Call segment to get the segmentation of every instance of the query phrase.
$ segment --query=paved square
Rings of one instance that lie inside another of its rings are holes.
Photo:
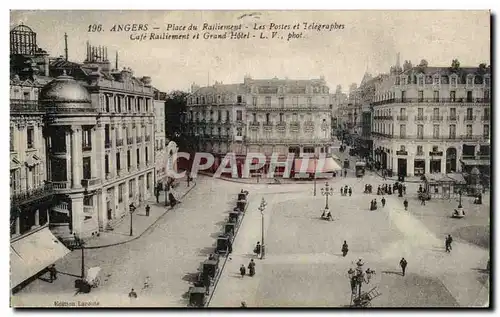
[[[231,261],[227,265],[210,303],[210,307],[236,307],[244,300],[249,307],[341,307],[350,305],[350,287],[347,271],[360,257],[365,263],[365,268],[375,269],[376,273],[369,283],[362,286],[365,292],[376,286],[382,295],[373,300],[372,307],[437,307],[480,306],[488,304],[488,274],[483,271],[489,258],[488,245],[484,245],[483,241],[489,239],[489,217],[487,205],[477,206],[472,204],[472,199],[464,198],[463,203],[470,216],[460,220],[449,218],[451,210],[456,207],[454,201],[431,200],[426,206],[420,206],[416,199],[417,184],[408,184],[407,197],[410,203],[409,211],[404,211],[401,198],[394,195],[386,196],[387,204],[381,208],[381,196],[362,194],[364,184],[371,183],[375,188],[383,181],[377,177],[368,175],[364,178],[337,178],[329,181],[336,193],[328,200],[334,221],[330,222],[319,219],[326,200],[319,191],[325,182],[318,181],[317,196],[313,196],[313,184],[262,185],[251,195],[264,197],[268,204],[264,212],[266,256],[264,260],[256,260],[256,276],[240,278],[237,271],[241,264],[247,265],[250,259],[255,257],[252,253],[253,247],[261,238],[261,214],[257,209],[260,198],[251,202],[242,226],[235,242]],[[451,254],[444,251],[444,236],[451,233],[455,240]],[[399,262],[402,256],[408,261],[407,275],[403,277],[400,272]],[[340,187],[347,184],[353,188],[353,196],[340,196]],[[377,211],[368,211],[371,199],[377,199],[379,207]],[[345,258],[341,253],[341,247],[344,240],[349,244],[349,252]]]

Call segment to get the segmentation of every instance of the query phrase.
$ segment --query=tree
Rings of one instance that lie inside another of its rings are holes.
[[[460,61],[459,63],[458,59],[453,59],[452,61],[451,68],[454,70],[458,70],[460,66]]]
[[[186,134],[184,121],[186,117],[186,107],[187,97],[189,93],[177,90],[171,92],[167,95],[165,105],[166,137],[170,140],[176,142],[178,146],[181,151],[186,149]]]

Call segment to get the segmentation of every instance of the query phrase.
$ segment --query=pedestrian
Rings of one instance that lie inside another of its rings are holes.
[[[406,185],[403,184],[402,188],[403,186],[403,194],[406,195]]]
[[[407,261],[403,258],[405,257],[403,257],[400,262],[400,266],[402,270],[402,275],[405,276],[406,266],[407,268]]]
[[[257,256],[259,256],[261,252],[261,247],[260,242],[261,241],[257,242],[255,247],[253,251]]]
[[[353,195],[352,194],[352,189],[350,186],[348,190],[349,196]]]
[[[143,289],[145,289],[149,288],[150,284],[150,278],[151,277],[147,276],[144,282]]]
[[[191,186],[190,185],[190,172],[188,172],[187,175],[186,179],[187,181],[187,187]]]
[[[150,217],[149,216],[150,212],[150,208],[149,203],[148,206],[147,204],[145,208],[146,214],[146,216]]]
[[[344,196],[344,193],[343,188],[342,186],[340,190],[341,196]]]
[[[409,210],[408,209],[408,202],[406,198],[403,203],[404,205],[405,211]]]
[[[453,237],[452,239],[451,235],[448,235],[445,240],[446,252],[450,252],[452,250],[452,246],[451,245],[453,241]]]
[[[246,273],[246,271],[245,266],[242,264],[240,267],[240,273],[242,279],[245,275]]]
[[[381,195],[382,194],[382,190],[380,184],[377,189],[377,195]]]
[[[348,246],[345,240],[342,246],[342,249],[341,250],[344,258],[347,255],[348,251]]]
[[[54,264],[51,264],[47,269],[49,273],[50,282],[52,283],[55,280],[57,280],[57,271]]]
[[[249,273],[250,276],[254,276],[255,274],[255,263],[253,259],[251,259],[248,265]]]
[[[382,203],[382,207],[384,207],[386,202],[385,198],[383,196],[381,202]]]
[[[137,294],[134,290],[133,288],[132,288],[128,295],[129,298],[137,298]]]
[[[423,191],[422,186],[422,185],[419,185],[418,193],[422,193],[422,189]]]
[[[424,195],[422,195],[420,196],[421,204],[422,205],[426,206],[425,205],[425,199]]]
[[[155,190],[155,195],[157,204],[159,204],[159,198],[160,190],[158,186],[157,187]]]
[[[347,169],[345,169],[344,172],[344,176],[346,179],[347,175]]]

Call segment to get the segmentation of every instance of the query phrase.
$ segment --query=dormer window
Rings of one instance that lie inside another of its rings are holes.
[[[419,86],[423,86],[424,84],[424,78],[423,76],[419,76],[418,79],[418,84]]]
[[[484,81],[485,85],[489,86],[490,84],[490,77],[485,76]]]
[[[467,79],[467,84],[468,86],[472,86],[473,84],[473,76],[468,76]]]
[[[458,76],[454,75],[450,77],[450,83],[451,85],[456,87],[457,85],[457,77]]]
[[[435,76],[434,78],[433,76],[433,84],[435,85],[439,85],[440,81],[440,80],[439,76]]]

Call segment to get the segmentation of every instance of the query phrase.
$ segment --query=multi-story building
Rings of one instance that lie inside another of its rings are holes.
[[[154,103],[155,125],[155,167],[156,172],[155,179],[155,184],[161,181],[166,175],[166,167],[167,163],[166,158],[166,137],[165,122],[166,124],[165,115],[165,109],[166,93],[154,89],[154,98],[153,105]]]
[[[342,87],[341,85],[337,85],[335,93],[330,95],[331,115],[331,124],[332,134],[336,132],[335,131],[339,129],[341,121],[340,110],[341,105],[346,103],[348,98],[347,94],[343,93],[342,91]]]
[[[247,153],[261,153],[269,157],[274,153],[284,157],[291,153],[298,157],[306,153],[318,156],[322,153],[329,154],[330,149],[331,133],[330,127],[331,123],[329,91],[324,78],[309,80],[297,80],[281,79],[257,80],[246,76],[242,84],[225,85],[218,83],[212,86],[200,88],[194,87],[193,92],[188,98],[188,119],[191,123],[191,134],[197,137],[198,149],[221,155],[231,152],[243,156]]]
[[[450,67],[430,67],[424,59],[414,68],[408,60],[401,69],[399,62],[391,69],[390,74],[386,76],[376,85],[373,128],[375,160],[381,163],[381,167],[402,175],[418,175],[426,173],[448,173],[457,171],[469,171],[475,165],[484,173],[489,172],[490,136],[490,101],[491,81],[490,68],[483,64],[478,67],[461,67],[456,59]]]

